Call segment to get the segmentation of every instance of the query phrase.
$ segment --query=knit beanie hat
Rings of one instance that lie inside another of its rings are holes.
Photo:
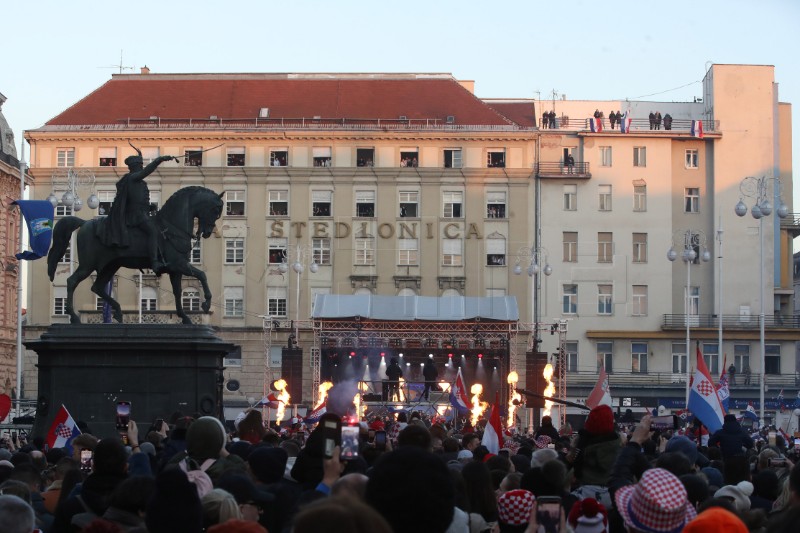
[[[202,531],[202,506],[195,486],[189,482],[186,474],[180,468],[167,468],[156,477],[156,487],[146,508],[146,520],[147,530],[151,533],[170,533],[177,531],[192,533]]]
[[[684,527],[683,533],[748,533],[749,529],[739,517],[727,510],[720,507],[711,507],[701,513]]]
[[[266,484],[278,482],[283,478],[288,458],[288,454],[284,449],[280,448],[267,447],[261,446],[253,450],[248,457],[248,461],[251,471],[258,481]]]
[[[605,405],[599,405],[591,410],[584,424],[584,430],[589,433],[594,434],[604,434],[614,432],[614,421],[613,412],[609,406]]]
[[[510,525],[523,525],[529,522],[530,516],[535,500],[534,494],[526,490],[518,489],[503,493],[498,497],[497,501],[499,521],[503,524]]]
[[[733,504],[740,513],[750,510],[751,502],[749,497],[754,493],[754,485],[748,481],[742,481],[735,485],[727,485],[717,490],[713,497],[718,498],[729,498],[733,500]]]
[[[218,459],[221,451],[225,444],[225,440],[226,436],[224,427],[218,419],[209,416],[205,416],[200,418],[191,424],[188,429],[186,438],[188,455],[200,464],[207,459]]]
[[[608,524],[607,509],[594,498],[586,498],[573,505],[568,517],[568,522],[576,533],[603,533],[607,531]]]

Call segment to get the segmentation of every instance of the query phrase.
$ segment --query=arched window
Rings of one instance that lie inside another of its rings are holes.
[[[200,294],[199,290],[193,287],[186,287],[182,292],[182,304],[184,311],[199,311],[201,303],[200,300]]]
[[[402,289],[398,292],[398,296],[416,296],[416,292],[412,289],[407,287]]]
[[[367,287],[360,287],[354,291],[354,295],[371,295],[372,291]]]
[[[449,289],[445,289],[442,293],[441,297],[457,297],[461,296],[460,292],[456,289],[450,288]]]

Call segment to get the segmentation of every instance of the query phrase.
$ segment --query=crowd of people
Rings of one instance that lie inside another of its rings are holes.
[[[44,449],[42,441],[0,442],[0,531],[5,533],[130,532],[134,533],[187,532],[363,532],[388,533],[567,532],[796,532],[800,518],[800,442],[792,442],[768,428],[750,436],[730,414],[721,431],[704,437],[697,424],[684,430],[653,431],[649,414],[636,423],[621,422],[607,405],[591,409],[581,429],[574,433],[568,423],[557,429],[547,416],[535,431],[524,435],[507,431],[494,451],[482,444],[481,429],[418,412],[375,410],[360,420],[326,413],[315,426],[294,418],[284,427],[266,428],[260,409],[243,411],[230,432],[217,418],[174,415],[165,422],[158,419],[146,432],[130,421],[125,445],[119,437],[97,439],[88,428],[71,442],[72,454],[65,449]],[[339,446],[328,446],[329,428],[344,424],[358,427],[358,453],[344,461]]]

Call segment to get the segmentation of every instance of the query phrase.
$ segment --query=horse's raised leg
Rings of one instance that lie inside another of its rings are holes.
[[[112,298],[110,294],[105,290],[108,283],[113,277],[117,269],[105,268],[98,276],[90,289],[113,308],[113,318],[119,323],[123,323],[123,315],[121,307],[117,301]]]
[[[205,272],[195,267],[188,263],[185,263],[189,271],[187,275],[194,277],[200,281],[204,292],[204,301],[201,306],[202,310],[207,313],[210,310],[212,298],[212,294],[208,285]]]
[[[185,312],[182,305],[182,289],[181,285],[182,275],[180,272],[171,271],[169,275],[174,297],[177,315],[182,318],[182,324],[192,324],[190,317]]]
[[[78,314],[74,312],[73,305],[73,297],[75,288],[92,273],[92,269],[89,267],[80,266],[67,278],[67,293],[65,309],[66,313],[70,316],[70,323],[75,324],[80,324],[80,318]]]

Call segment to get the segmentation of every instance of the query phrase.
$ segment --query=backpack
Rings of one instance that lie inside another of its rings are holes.
[[[195,461],[187,457],[179,463],[181,469],[187,476],[189,482],[195,485],[198,495],[201,499],[213,489],[213,483],[206,470],[215,463],[215,459],[208,459],[198,466]]]

